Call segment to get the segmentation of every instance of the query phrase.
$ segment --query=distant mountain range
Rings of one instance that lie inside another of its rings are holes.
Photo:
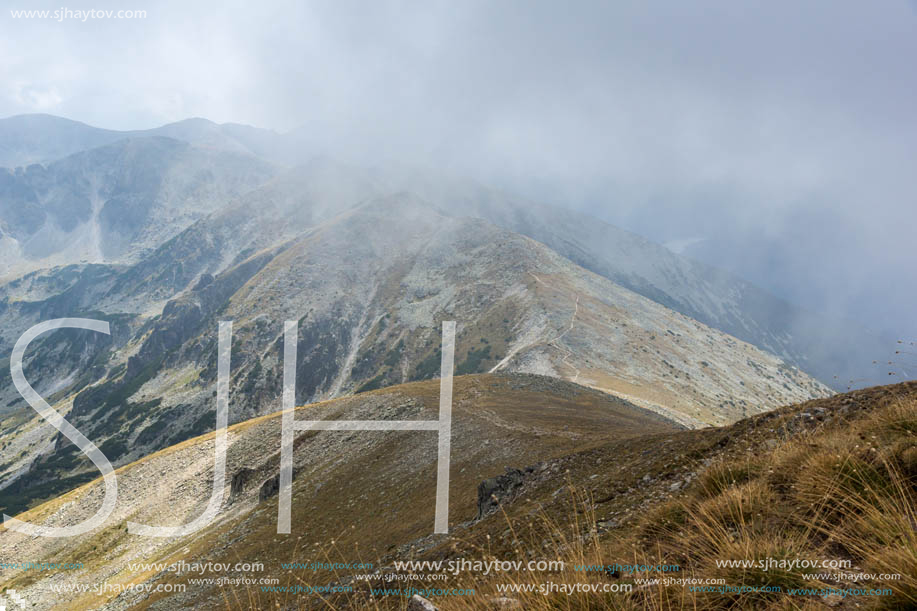
[[[303,152],[296,136],[194,119],[143,132],[111,132],[49,116],[26,116],[0,120],[0,158],[13,169],[0,170],[0,239],[7,282],[0,287],[0,354],[7,356],[19,335],[34,323],[56,317],[84,316],[109,320],[112,336],[62,330],[36,340],[26,360],[26,372],[34,387],[120,465],[213,428],[217,322],[234,320],[230,417],[234,423],[279,409],[283,320],[299,320],[298,401],[302,404],[434,377],[439,373],[439,324],[445,319],[457,320],[456,373],[516,372],[541,374],[597,389],[686,427],[722,424],[784,404],[829,394],[834,372],[877,347],[869,335],[849,328],[840,336],[826,322],[735,277],[677,255],[641,237],[580,214],[529,201],[462,179],[409,168],[363,168],[320,157],[288,167]],[[13,387],[6,367],[0,367],[0,409],[3,419],[0,505],[20,508],[67,490],[97,473],[75,448],[34,417]]]
[[[0,248],[5,256],[0,268],[8,275],[22,269],[80,262],[112,262],[136,260],[157,247],[193,222],[218,209],[228,200],[266,181],[276,170],[272,165],[241,154],[199,148],[174,139],[152,137],[125,140],[69,156],[46,166],[35,164],[12,171],[0,171]]]
[[[179,140],[201,148],[246,154],[288,162],[296,152],[296,137],[238,124],[216,124],[205,119],[194,118],[148,130],[117,131],[93,127],[79,122],[44,114],[14,116],[0,120],[0,167],[12,168],[34,164],[46,164],[70,155],[127,139],[163,137]]]

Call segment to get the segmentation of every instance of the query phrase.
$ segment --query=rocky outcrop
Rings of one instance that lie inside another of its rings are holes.
[[[233,475],[231,482],[229,502],[232,502],[239,498],[239,497],[244,491],[247,485],[253,478],[257,472],[255,470],[244,467]]]
[[[264,501],[279,493],[279,475],[275,475],[264,482],[259,491],[259,501]]]
[[[264,501],[278,494],[279,492],[279,472],[262,483],[259,492],[259,502]],[[298,475],[299,470],[295,467],[293,470],[293,481],[295,481]]]
[[[521,470],[507,467],[505,473],[492,478],[485,479],[478,486],[478,512],[477,519],[480,519],[493,512],[499,507],[500,503],[507,501],[513,497],[524,484],[524,474]]]

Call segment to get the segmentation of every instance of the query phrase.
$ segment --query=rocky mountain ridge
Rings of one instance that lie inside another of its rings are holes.
[[[36,270],[0,285],[0,350],[7,352],[29,326],[54,318],[79,316],[109,321],[113,335],[95,337],[88,331],[55,332],[39,338],[26,356],[25,370],[35,388],[121,465],[212,429],[211,401],[216,372],[216,327],[220,320],[234,321],[232,420],[240,421],[277,410],[280,393],[282,321],[299,321],[298,401],[305,404],[439,375],[439,326],[446,319],[458,321],[456,373],[515,372],[547,375],[596,388],[691,427],[727,423],[752,413],[831,392],[796,367],[786,329],[759,315],[752,302],[770,311],[769,301],[731,278],[724,279],[641,238],[587,218],[518,199],[498,191],[428,173],[378,171],[321,158],[285,170],[250,155],[154,136],[118,141],[53,162],[8,173],[8,194],[1,218],[23,246],[53,227],[64,236],[92,234],[93,241],[52,240],[45,247],[66,260],[80,244],[96,245],[93,260]],[[0,367],[0,411],[9,432],[1,439],[0,505],[19,509],[68,490],[96,474],[79,452],[33,415]],[[722,331],[734,327],[749,343]]]

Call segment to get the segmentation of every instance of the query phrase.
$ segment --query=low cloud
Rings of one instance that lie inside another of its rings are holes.
[[[110,128],[145,128],[194,115],[284,130],[299,128],[316,150],[364,163],[398,160],[471,175],[540,200],[577,207],[663,242],[684,242],[683,252],[723,265],[809,307],[851,317],[888,331],[917,335],[917,321],[910,311],[917,284],[912,228],[917,225],[913,195],[917,190],[917,76],[917,15],[914,0],[879,4],[830,0],[790,4],[713,1],[684,3],[398,2],[143,3],[148,17],[138,21],[98,20],[68,23],[0,18],[5,59],[0,59],[1,82],[17,84],[15,92],[0,99],[0,115],[46,111]],[[95,8],[127,8],[121,4],[97,2]]]

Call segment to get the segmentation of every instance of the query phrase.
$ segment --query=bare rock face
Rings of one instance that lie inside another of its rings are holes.
[[[255,188],[274,176],[276,169],[271,164],[247,155],[199,148],[169,138],[143,138],[115,142],[42,165],[34,164],[16,169],[0,171],[0,190],[6,195],[0,203],[0,214],[8,236],[16,247],[0,265],[2,271],[14,273],[52,267],[60,262],[75,263],[82,260],[95,263],[136,262],[199,220],[224,206],[226,202]]]
[[[275,475],[264,482],[261,487],[259,493],[259,501],[264,501],[279,493],[279,475]]]
[[[279,492],[279,473],[275,473],[274,475],[263,482],[259,490],[259,502],[264,501],[278,494]],[[294,467],[292,474],[292,481],[295,482],[299,473],[299,468]],[[255,475],[253,471],[251,475]]]
[[[247,468],[243,468],[234,474],[231,481],[230,496],[230,502],[231,502],[240,496],[256,472],[255,470]]]
[[[523,485],[524,475],[521,470],[507,467],[505,474],[483,480],[478,486],[478,520],[493,512],[498,508],[500,503],[512,498],[518,490]]]

